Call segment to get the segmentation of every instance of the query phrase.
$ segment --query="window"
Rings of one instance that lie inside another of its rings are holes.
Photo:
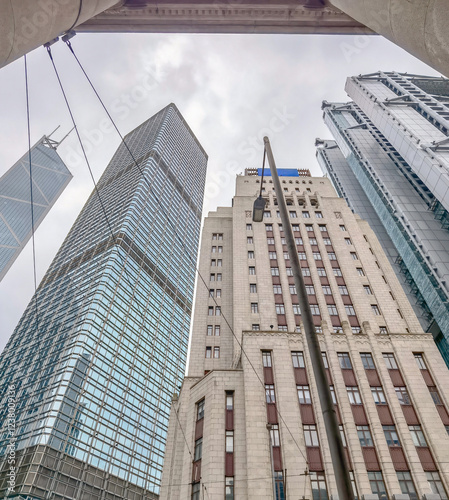
[[[223,247],[222,246],[218,246],[218,253],[223,253]]]
[[[358,260],[358,257],[356,253],[355,252],[351,252],[350,254],[353,260]]]
[[[323,277],[327,276],[326,273],[325,268],[321,267],[317,267],[318,276],[322,276]]]
[[[327,246],[331,246],[332,244],[330,238],[324,237],[323,239],[323,243]]]
[[[312,500],[328,500],[328,494],[326,485],[325,476],[323,472],[310,472],[309,474],[311,483],[312,493]]]
[[[323,218],[322,212],[315,212],[315,214],[316,218],[321,219]]]
[[[404,494],[409,495],[410,500],[417,500],[418,498],[414,485],[411,475],[409,471],[398,471],[396,472],[401,489],[401,492]]]
[[[346,387],[350,403],[355,405],[362,404],[361,396],[357,387]]]
[[[283,476],[283,472],[279,471],[275,471],[274,473],[275,485],[275,496],[276,496],[275,500],[285,500],[285,494]]]
[[[325,296],[326,295],[332,295],[332,291],[330,286],[322,286],[322,290]]]
[[[191,500],[200,500],[200,491],[201,487],[199,482],[197,483],[192,484],[192,491]]]
[[[393,353],[383,353],[383,357],[385,361],[387,369],[398,369],[398,367]]]
[[[286,270],[286,275],[289,276],[293,276],[293,271],[291,267],[287,267]]]
[[[317,241],[316,238],[309,238],[309,241],[310,245],[317,245]]]
[[[328,252],[328,256],[329,260],[333,261],[337,260],[336,254],[333,252]]]
[[[233,453],[234,449],[234,431],[230,430],[232,431],[226,431],[225,440],[225,449],[226,453]]]
[[[357,334],[361,333],[361,327],[359,326],[355,326],[351,327],[351,329],[352,333]]]
[[[313,256],[314,260],[322,260],[322,258],[320,252],[313,252]]]
[[[257,285],[255,284],[251,284],[249,285],[250,287],[250,293],[257,293]]]
[[[341,369],[352,369],[352,366],[350,358],[348,353],[340,352],[341,353],[337,353]]]
[[[345,310],[347,315],[350,316],[355,316],[356,314],[353,305],[345,305]]]
[[[277,255],[275,251],[271,251],[273,252],[269,252],[269,259],[271,260],[275,260],[277,259]]]
[[[212,251],[211,249],[212,253],[216,253],[217,246],[216,248],[216,246],[212,246]]]
[[[343,225],[341,225],[339,226],[341,231],[346,231],[346,227]]]
[[[320,310],[318,305],[315,305],[311,304],[310,307],[312,315],[316,316],[320,316]]]
[[[313,226],[310,224],[306,224],[306,226],[305,227],[307,232],[313,232]]]
[[[272,224],[265,224],[265,228],[267,232],[272,232],[273,228],[272,229]]]
[[[368,476],[371,488],[372,494],[378,496],[379,500],[387,500],[388,497],[386,491],[385,485],[383,479],[382,472],[378,471],[379,472],[368,472]]]
[[[287,332],[288,330],[287,325],[278,325],[278,331]]]
[[[220,306],[216,306],[215,310],[215,314],[216,316],[220,316],[221,314],[221,308]]]
[[[410,424],[409,429],[414,445],[418,447],[426,447],[428,446],[420,425],[411,425]]]
[[[248,251],[248,259],[254,259],[254,251]]]
[[[290,218],[297,218],[297,214],[296,211],[289,211],[289,214]]]
[[[447,500],[447,495],[438,472],[434,471],[436,472],[426,472],[426,474],[427,480],[431,488],[432,492],[433,493],[439,495],[442,500]]]
[[[279,276],[279,268],[277,267],[271,267],[271,275],[274,276]]]
[[[362,268],[357,268],[358,275],[361,276],[365,276],[364,272]]]
[[[209,359],[210,358],[212,357],[212,347],[210,346],[206,346],[206,352],[205,357]]]
[[[274,403],[276,402],[275,397],[274,385],[266,384],[265,385],[266,399],[266,403]]]
[[[437,389],[435,386],[429,386],[429,391],[431,396],[433,400],[435,405],[442,405],[442,402]]]
[[[260,331],[260,325],[258,324],[252,324],[252,330],[255,331]]]
[[[386,399],[384,394],[383,389],[380,385],[376,387],[371,387],[371,390],[375,404],[378,405],[382,404],[386,404]]]
[[[210,274],[210,281],[215,281],[215,274]]]
[[[368,425],[360,425],[356,427],[359,440],[362,447],[369,447],[374,446],[371,434]]]
[[[222,275],[221,273],[217,273],[217,281],[222,281]]]
[[[298,252],[298,256],[299,260],[307,260],[306,253],[304,252]]]
[[[363,287],[366,294],[367,295],[372,295],[372,291],[369,285],[364,285]]]
[[[352,243],[350,239],[351,238],[345,238],[345,243],[348,245],[352,245]]]
[[[210,289],[209,292],[209,297],[214,297],[214,289]]]
[[[295,240],[296,245],[303,245],[303,241],[301,237],[296,237]]]
[[[269,211],[264,211],[263,213],[263,217],[266,218],[271,218],[271,212]]]
[[[225,480],[225,500],[234,500],[234,478],[232,477],[226,477]]]
[[[295,285],[289,285],[289,291],[291,295],[296,295],[297,292],[296,287]]]
[[[217,259],[217,267],[222,267],[222,259]]]
[[[421,370],[427,370],[427,366],[426,366],[424,358],[422,353],[414,353],[414,356],[418,366],[420,369]]]
[[[305,285],[305,287],[307,295],[315,295],[315,290],[313,285]]]
[[[338,316],[338,312],[336,306],[334,305],[329,305],[327,306],[329,315],[334,316]]]
[[[296,304],[293,304],[292,307],[294,315],[301,315],[301,313],[300,306]]]
[[[220,347],[214,347],[214,358],[217,359],[220,357]]]
[[[211,316],[214,314],[214,310],[213,306],[209,306],[208,309],[208,315]]]
[[[204,399],[197,403],[197,420],[199,420],[203,418],[204,417],[204,413],[205,401]]]
[[[253,227],[252,229],[252,224],[248,223],[250,224],[246,224],[246,230],[248,231],[252,231]]]
[[[291,353],[292,357],[293,367],[296,368],[304,368],[305,366],[303,352],[298,351],[294,351]]]
[[[311,403],[310,390],[309,386],[307,385],[297,385],[297,390],[299,402],[301,404],[309,404]]]
[[[215,328],[215,336],[220,336],[220,325],[216,325]]]
[[[394,425],[384,425],[382,426],[387,443],[388,447],[400,447],[401,445]]]
[[[302,217],[305,218],[310,218],[310,215],[308,211],[303,211],[302,213]]]
[[[207,336],[212,336],[213,334],[213,325],[208,325],[207,328]]]
[[[202,456],[202,437],[195,441],[194,457],[194,461],[200,460]]]
[[[275,295],[283,294],[282,293],[282,289],[281,285],[273,285],[273,291]]]
[[[384,326],[380,326],[379,329],[379,333],[382,334],[387,334],[388,332],[386,327]]]
[[[284,260],[288,260],[290,259],[289,254],[288,252],[283,252],[283,254]]]
[[[300,230],[299,225],[297,224],[292,224],[292,228],[294,232],[299,232]]]
[[[365,370],[372,369],[376,369],[373,358],[371,353],[360,353],[362,362]]]
[[[302,276],[311,276],[310,269],[307,267],[303,267],[302,266],[301,271]],[[294,273],[290,274],[293,275],[293,274]]]
[[[221,289],[216,289],[216,298],[221,298]]]
[[[377,304],[371,304],[371,308],[374,314],[376,315],[380,315],[380,312],[378,307]]]
[[[211,261],[211,266],[214,267],[216,266],[216,261],[217,260],[213,259]]]
[[[335,277],[341,277],[342,275],[341,269],[339,268],[333,268],[333,273]]]
[[[335,386],[331,385],[329,387],[330,390],[333,403],[335,406],[337,403],[337,401],[334,387]]]
[[[271,443],[272,446],[280,446],[280,440],[279,429],[279,425],[277,424],[272,424],[271,427],[270,431]]]
[[[326,353],[324,352],[320,353],[322,354],[322,358],[325,369],[328,369],[329,367]]]
[[[401,405],[410,405],[411,401],[407,390],[406,387],[395,387],[395,390],[399,401]]]
[[[270,367],[272,366],[271,355],[271,351],[264,351],[262,352],[262,356],[263,366],[266,367]]]
[[[347,287],[344,285],[339,285],[338,288],[341,295],[349,295],[349,293]]]
[[[284,315],[285,313],[285,309],[284,304],[275,304],[276,314],[280,315]]]
[[[258,303],[251,303],[251,312],[254,313],[258,313]]]
[[[318,434],[317,432],[316,425],[304,425],[304,430],[305,442],[306,446],[319,446]]]
[[[254,275],[256,274],[256,270],[254,266],[250,266],[249,269],[249,275]]]
[[[275,243],[275,242],[274,238],[270,237],[268,237],[267,240],[267,244],[270,245],[274,245]]]
[[[286,245],[287,243],[286,244],[286,239],[285,237],[281,237],[281,243],[282,245]]]

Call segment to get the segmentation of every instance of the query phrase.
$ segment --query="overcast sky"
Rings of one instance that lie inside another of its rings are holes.
[[[172,101],[176,104],[209,156],[204,214],[220,205],[229,207],[234,189],[235,175],[248,167],[260,167],[262,160],[262,136],[269,135],[278,167],[310,168],[312,175],[322,175],[315,158],[315,137],[331,138],[322,121],[321,101],[348,101],[344,91],[345,77],[382,70],[437,75],[435,71],[389,42],[379,37],[358,36],[353,37],[302,35],[157,35],[140,34],[118,35],[95,35],[79,34],[72,41],[73,46],[124,135]],[[66,46],[60,42],[53,46],[53,54],[85,144],[96,179],[101,176],[120,140],[105,119],[105,115]],[[93,188],[86,166],[81,157],[74,133],[57,150],[75,176],[36,232],[37,276],[40,281]],[[61,125],[54,137],[59,140],[72,126],[46,50],[40,48],[28,55],[32,143]],[[0,176],[27,151],[27,142],[23,59],[0,70]],[[0,350],[2,350],[34,292],[31,241],[0,284]]]

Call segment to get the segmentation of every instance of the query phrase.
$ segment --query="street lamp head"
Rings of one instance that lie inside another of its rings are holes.
[[[253,222],[262,222],[263,218],[264,211],[266,204],[266,203],[265,199],[260,196],[255,200],[253,207],[253,213],[252,218]]]

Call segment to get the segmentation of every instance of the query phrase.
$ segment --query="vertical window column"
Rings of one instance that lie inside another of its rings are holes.
[[[226,407],[225,412],[225,498],[228,500],[233,500],[234,496],[234,391],[226,391],[225,396],[225,403]]]
[[[192,498],[200,498],[195,496],[197,492],[199,496],[200,487],[199,487],[201,476],[201,463],[202,455],[203,435],[204,419],[205,399],[203,399],[196,404],[196,414],[194,452],[192,471]]]

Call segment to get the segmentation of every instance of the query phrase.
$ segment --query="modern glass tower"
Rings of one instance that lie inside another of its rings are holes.
[[[406,292],[414,295],[414,307],[424,328],[432,333],[443,356],[449,367],[449,119],[449,79],[379,72],[347,79],[346,89],[353,102],[343,103],[323,103],[324,119],[336,141],[337,149],[332,141],[316,141],[319,146],[317,156],[323,170],[329,174],[338,190],[354,210],[369,221],[381,241],[386,241],[387,253],[401,282],[406,284]]]
[[[0,282],[32,236],[31,195],[29,154],[28,152],[13,165],[0,179]],[[72,175],[56,152],[55,143],[45,136],[31,148],[31,173],[33,184],[33,216],[35,229],[39,226],[72,178]]]
[[[207,160],[207,155],[173,103],[127,135],[126,141],[138,163],[137,167],[123,143],[118,149],[79,216],[55,258],[0,358],[0,421],[3,425],[0,446],[3,463],[1,467],[0,496],[7,490],[11,438],[6,427],[7,397],[14,393],[16,422],[15,429],[16,494],[35,499],[148,499],[158,495],[171,399],[184,374],[188,340]]]

